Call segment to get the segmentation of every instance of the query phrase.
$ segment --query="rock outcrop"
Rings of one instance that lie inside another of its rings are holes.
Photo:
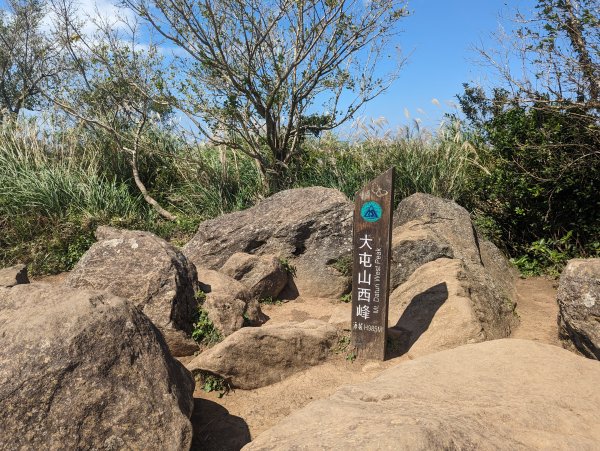
[[[252,298],[255,299],[276,298],[281,292],[288,282],[288,272],[278,257],[273,255],[264,255],[260,256],[244,253],[235,253],[226,261],[220,271],[229,276],[243,283],[248,289]]]
[[[403,363],[383,373],[376,379],[357,385],[342,387],[329,398],[317,401],[294,413],[278,425],[264,432],[242,449],[249,450],[300,449],[396,449],[418,450],[453,449],[485,450],[498,449],[522,450],[543,449],[572,450],[596,450],[600,439],[600,392],[597,388],[600,377],[600,365],[557,347],[530,341],[503,339],[456,348]]]
[[[28,284],[29,280],[27,270],[27,266],[22,264],[0,269],[0,287],[10,287],[21,284]]]
[[[421,355],[470,343],[508,337],[519,321],[515,314],[516,298],[515,284],[516,274],[500,251],[491,243],[478,237],[468,212],[454,202],[429,195],[417,193],[403,200],[395,212],[390,273],[392,291],[390,297],[389,323],[393,354],[398,355],[410,350],[411,355]]]
[[[185,257],[181,252],[162,239],[149,232],[121,230],[108,227],[99,227],[96,233],[98,241],[87,251],[64,282],[72,287],[105,290],[131,301],[140,308],[162,332],[173,355],[178,356],[191,355],[199,348],[190,338],[194,320],[197,314],[197,303],[195,296],[197,276],[195,267]]]
[[[465,267],[461,260],[443,258],[427,263],[416,270],[407,281],[391,294],[389,308],[389,330],[392,346],[388,346],[394,355],[400,355],[410,351],[412,357],[457,347],[465,344],[483,341],[487,338],[476,311],[477,304],[471,297],[472,286],[469,278],[465,276]],[[485,313],[480,316],[486,318]]]
[[[221,272],[199,266],[199,288],[203,291],[205,299],[202,303],[202,309],[207,312],[209,318],[223,338],[242,328],[244,324],[248,325],[257,326],[264,322],[264,317],[257,300],[252,298],[250,291],[244,284]]]
[[[560,337],[565,340],[570,340],[579,351],[589,358],[600,360],[600,258],[595,259],[574,259],[569,261],[560,278],[557,296],[559,308],[558,320]]]
[[[444,244],[449,244],[454,251],[454,255],[447,257],[454,258],[460,258],[468,263],[481,264],[481,258],[479,252],[478,238],[468,212],[462,207],[453,201],[422,193],[416,193],[402,200],[394,212],[393,227],[395,228],[409,224],[416,225],[430,232],[429,236],[433,235]]]
[[[188,449],[192,439],[191,415],[193,404],[193,380],[189,372],[170,355],[163,338],[154,325],[130,302],[109,293],[70,288],[65,286],[36,283],[0,289],[0,334],[2,341],[0,348],[0,449],[154,449],[175,450]]]
[[[224,378],[234,387],[244,389],[253,389],[279,382],[294,373],[315,365],[323,361],[336,341],[337,333],[335,327],[319,320],[309,320],[302,323],[285,323],[254,328],[243,328],[232,334],[219,344],[195,357],[186,367],[194,374],[202,371],[216,374]]]
[[[515,298],[515,280],[518,275],[498,249],[490,242],[479,237],[467,210],[450,200],[439,198],[428,194],[416,193],[402,200],[394,213],[394,223],[391,270],[392,278],[392,289],[403,283],[411,273],[411,269],[439,258],[459,258],[473,272],[482,279],[495,291],[507,298]],[[398,268],[410,268],[404,270]]]
[[[350,254],[352,243],[352,218],[353,206],[346,196],[337,190],[318,187],[282,191],[262,201],[257,205],[249,209],[228,214],[201,223],[195,236],[183,249],[184,254],[198,266],[220,269],[234,253],[241,252],[258,255],[272,254],[288,260],[296,269],[296,276],[293,280],[300,295],[319,297],[338,297],[349,289],[350,278],[335,268],[336,262]]]

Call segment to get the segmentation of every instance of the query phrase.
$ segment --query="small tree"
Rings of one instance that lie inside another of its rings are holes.
[[[43,100],[41,94],[42,90],[47,90],[56,78],[65,68],[62,53],[63,48],[49,33],[45,33],[42,29],[43,20],[46,16],[46,5],[39,0],[7,0],[8,10],[0,10],[0,124],[7,115],[17,116],[23,108],[32,109],[38,107]]]
[[[171,43],[184,52],[185,56],[176,61],[179,77],[180,107],[212,142],[245,152],[256,161],[265,179],[276,179],[298,150],[303,137],[308,133],[318,134],[338,126],[351,118],[361,106],[383,92],[395,77],[402,61],[394,57],[392,70],[383,76],[376,73],[376,65],[383,56],[391,36],[397,33],[397,22],[408,13],[401,0],[123,0]]]
[[[71,4],[64,0],[57,0],[54,4],[57,20],[57,34],[68,51],[68,62],[72,76],[57,88],[48,99],[73,118],[84,123],[90,129],[107,134],[116,145],[117,149],[128,157],[133,181],[147,203],[151,205],[160,216],[172,221],[176,217],[163,208],[149,192],[140,175],[139,158],[145,147],[145,133],[152,124],[156,124],[171,111],[169,97],[164,91],[164,82],[162,76],[162,63],[156,44],[139,45],[137,24],[123,19],[106,20],[98,16],[88,24],[96,31],[90,36],[85,36],[83,24],[77,20]]]
[[[517,26],[513,36],[504,36],[496,50],[480,49],[485,61],[497,69],[503,81],[488,94],[482,88],[465,85],[465,93],[458,97],[463,111],[472,125],[491,145],[491,154],[495,167],[490,177],[482,179],[478,207],[495,219],[500,227],[504,243],[517,255],[529,252],[541,243],[566,258],[576,251],[583,254],[594,254],[600,252],[600,244],[597,238],[600,233],[600,104],[600,2],[596,0],[538,0],[533,17],[527,18],[522,14],[517,15]],[[520,68],[518,72],[513,71],[515,56]],[[567,238],[570,251],[565,252]]]

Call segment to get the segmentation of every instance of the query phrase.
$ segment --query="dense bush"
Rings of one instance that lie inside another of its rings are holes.
[[[557,271],[566,260],[576,255],[598,255],[600,247],[600,156],[597,150],[600,143],[600,130],[595,112],[572,108],[567,104],[553,104],[540,96],[540,102],[529,105],[509,101],[502,91],[496,91],[493,99],[488,99],[475,89],[468,88],[460,100],[473,127],[488,145],[487,158],[490,174],[476,180],[469,203],[471,209],[478,212],[496,232],[496,239],[515,257],[518,264],[527,272],[538,272],[545,267]]]

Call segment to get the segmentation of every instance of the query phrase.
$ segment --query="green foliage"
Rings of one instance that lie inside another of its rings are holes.
[[[276,305],[278,306],[283,304],[283,302],[282,301],[272,297],[267,297],[259,300],[259,303],[267,305]]]
[[[325,186],[339,189],[351,198],[368,181],[374,178],[392,166],[396,167],[395,202],[416,192],[422,192],[459,201],[466,196],[471,187],[470,179],[480,176],[485,170],[477,149],[471,141],[471,135],[465,132],[458,120],[443,124],[435,133],[416,127],[407,127],[395,134],[385,133],[380,137],[384,124],[379,122],[370,127],[362,125],[352,142],[341,141],[333,135],[327,134],[319,140],[306,140],[302,153],[292,160],[281,184],[285,186]]]
[[[41,130],[35,123],[21,122],[0,128],[0,222],[4,233],[0,234],[0,264],[31,263],[35,274],[69,270],[93,239],[93,233],[98,225],[109,225],[150,231],[179,245],[188,241],[202,221],[221,214],[251,206],[261,197],[261,176],[251,158],[228,149],[190,144],[167,129],[148,129],[145,141],[149,145],[139,159],[140,171],[154,197],[178,216],[176,221],[163,221],[140,197],[131,176],[127,158],[115,148],[111,138],[83,128],[74,128],[67,122],[56,121],[48,130]],[[472,183],[468,178],[479,176],[478,158],[465,143],[466,135],[445,133],[431,134],[418,130],[413,133],[381,138],[365,135],[353,142],[342,141],[330,134],[321,138],[321,146],[316,140],[306,139],[303,155],[291,164],[286,177],[281,180],[281,189],[313,185],[337,188],[351,196],[368,180],[394,164],[401,166],[411,160],[412,171],[404,172],[398,184],[399,198],[419,189],[446,197],[461,198]],[[343,274],[351,274],[351,260],[349,256],[334,262],[333,266]],[[296,268],[284,258],[281,263],[293,277]],[[464,163],[442,165],[443,158]],[[436,178],[456,180],[451,185]],[[438,166],[436,170],[426,167],[434,163]]]
[[[383,68],[376,66],[392,37],[398,33],[398,22],[408,14],[404,0],[372,1],[368,2],[316,0],[305,2],[253,2],[251,6],[244,0],[200,0],[190,3],[178,0],[167,2],[152,0],[124,0],[126,4],[172,44],[182,49],[193,63],[181,64],[176,60],[172,65],[177,71],[179,108],[197,119],[194,124],[214,143],[244,152],[253,159],[259,168],[264,182],[264,196],[272,189],[281,189],[280,177],[308,133],[317,135],[324,130],[329,130],[351,119],[361,106],[386,90],[389,84],[397,75],[401,59],[389,60]],[[316,104],[325,105],[326,113],[312,112]],[[349,91],[354,94],[341,102],[344,93]]]
[[[296,267],[291,264],[288,259],[283,258],[279,258],[279,260],[282,266],[287,273],[292,277],[296,277]]]
[[[546,239],[543,238],[536,241],[526,248],[526,253],[519,257],[511,260],[524,275],[534,275],[547,274],[557,277],[562,271],[568,260],[574,257],[576,249],[573,240],[573,231],[569,231],[566,235],[556,240]]]
[[[357,356],[356,352],[354,351],[349,351],[346,356],[346,360],[353,363],[356,360]]]
[[[61,43],[52,35],[45,22],[46,6],[44,0],[6,0],[0,9],[0,124],[4,121],[16,118],[23,109],[37,109],[47,104],[46,100],[42,95],[43,90],[52,85],[65,69],[62,53]]]
[[[212,392],[214,391],[219,392],[217,397],[221,398],[231,390],[231,385],[225,379],[220,376],[205,371],[201,371],[196,375],[196,379],[201,383],[202,389],[206,392]]]
[[[197,319],[193,324],[192,339],[198,343],[209,347],[220,342],[222,339],[221,335],[209,318],[207,313],[200,305],[198,308],[198,315]]]
[[[350,344],[351,340],[350,333],[343,333],[338,337],[338,341],[336,345],[333,349],[334,353],[338,354],[346,352]]]
[[[196,291],[194,298],[198,303],[199,304],[203,304],[206,299],[206,294],[204,291],[200,290]]]
[[[459,100],[462,109],[486,156],[489,173],[474,181],[471,198],[466,204],[493,228],[495,239],[515,257],[515,262],[525,273],[558,272],[568,257],[596,255],[596,243],[600,234],[600,153],[600,117],[599,113],[600,89],[598,74],[600,55],[598,0],[584,0],[577,2],[554,0],[538,0],[530,18],[517,13],[518,24],[512,36],[505,35],[502,49],[516,49],[509,59],[516,58],[520,64],[510,64],[503,55],[499,64],[495,50],[481,50],[484,59],[498,70],[502,82],[488,91],[467,85]],[[510,73],[513,65],[524,68],[517,73]]]
[[[352,269],[353,259],[352,255],[345,255],[336,260],[336,261],[330,265],[337,270],[341,275],[348,277],[352,275]]]
[[[348,293],[341,296],[340,301],[343,303],[351,303],[352,301],[352,294],[350,293]]]
[[[348,331],[339,335],[337,345],[333,348],[333,352],[337,354],[345,354],[345,359],[350,362],[354,362],[357,356],[355,349],[349,349],[351,344],[351,335]]]
[[[470,112],[473,124],[487,143],[485,152],[489,171],[473,181],[472,192],[466,204],[473,211],[479,212],[479,216],[497,242],[508,250],[511,255],[519,256],[515,261],[520,268],[529,273],[541,271],[540,266],[554,272],[561,266],[561,257],[543,249],[555,249],[562,255],[593,255],[593,243],[600,234],[600,156],[591,150],[600,144],[600,130],[593,114],[583,111],[576,112],[563,106],[545,101],[528,107],[508,100],[505,92],[496,91],[492,99],[486,99],[482,92],[468,87],[461,99],[462,108]],[[567,236],[572,247],[565,252],[563,239]]]

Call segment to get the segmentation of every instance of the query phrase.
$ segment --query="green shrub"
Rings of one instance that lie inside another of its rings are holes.
[[[283,258],[279,258],[279,262],[280,262],[283,268],[288,274],[291,277],[296,277],[296,267],[291,264],[288,259]]]
[[[489,171],[478,178],[471,179],[473,184],[466,206],[486,221],[493,233],[493,239],[513,256],[518,267],[526,273],[539,273],[545,270],[555,273],[560,270],[566,258],[597,255],[594,247],[600,232],[600,156],[597,151],[600,140],[600,130],[597,113],[581,109],[567,101],[553,102],[546,96],[539,93],[537,100],[525,102],[511,98],[508,92],[497,88],[489,99],[480,89],[465,86],[465,94],[459,97],[464,111],[468,113],[472,128],[480,135],[481,149]]]
[[[192,338],[194,340],[199,344],[209,347],[214,345],[222,341],[222,336],[209,318],[207,312],[199,305],[197,320],[193,323]]]
[[[197,381],[199,381],[202,388],[205,392],[212,392],[214,391],[219,392],[217,397],[221,398],[231,390],[231,384],[226,381],[223,377],[204,371],[200,371],[195,376]]]

